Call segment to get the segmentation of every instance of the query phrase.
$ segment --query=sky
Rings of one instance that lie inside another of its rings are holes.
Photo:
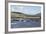
[[[11,11],[14,12],[19,12],[30,15],[35,15],[41,12],[41,7],[39,6],[29,6],[17,5],[11,5]]]

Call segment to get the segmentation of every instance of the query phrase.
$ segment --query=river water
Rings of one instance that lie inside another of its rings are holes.
[[[40,27],[41,25],[41,19],[28,19],[24,20],[20,20],[22,21],[18,20],[12,20],[11,23],[11,28],[27,28],[36,27]]]

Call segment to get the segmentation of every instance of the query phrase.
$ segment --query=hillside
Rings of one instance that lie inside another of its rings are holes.
[[[36,15],[28,15],[18,12],[11,12],[11,17],[15,17],[22,18],[33,17],[40,17],[42,15],[40,13]]]

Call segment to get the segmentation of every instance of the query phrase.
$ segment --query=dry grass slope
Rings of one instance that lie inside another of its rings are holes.
[[[40,16],[38,17],[39,16],[35,17],[37,16],[27,15],[22,13],[16,12],[11,12],[11,17],[23,18],[40,18]]]

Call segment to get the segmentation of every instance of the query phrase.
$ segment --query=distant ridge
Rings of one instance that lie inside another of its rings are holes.
[[[11,12],[11,16],[14,17],[41,17],[41,13],[34,15],[28,15],[23,13],[17,12]]]
[[[23,13],[17,12],[11,12],[14,13],[21,14]]]

